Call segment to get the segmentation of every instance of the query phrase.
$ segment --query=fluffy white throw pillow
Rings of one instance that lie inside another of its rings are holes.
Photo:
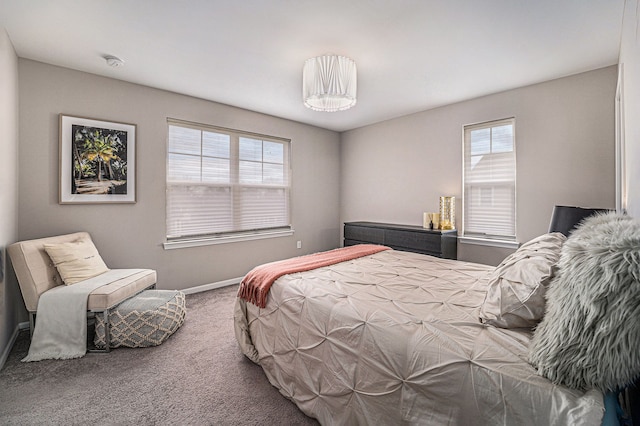
[[[556,383],[579,389],[595,388],[604,391],[614,391],[632,382],[640,373],[640,222],[629,217],[613,213],[589,217],[568,239],[563,246],[556,277],[552,281],[547,292],[547,310],[543,319],[536,329],[530,346],[529,361],[538,369],[538,373]]]

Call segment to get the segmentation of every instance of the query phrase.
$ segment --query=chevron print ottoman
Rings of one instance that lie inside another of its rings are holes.
[[[160,345],[166,340],[184,323],[186,312],[185,296],[183,292],[171,290],[146,290],[116,306],[109,314],[110,348],[125,347],[136,348]],[[96,315],[96,320],[94,344],[98,348],[105,348],[105,337],[104,320],[102,315]]]

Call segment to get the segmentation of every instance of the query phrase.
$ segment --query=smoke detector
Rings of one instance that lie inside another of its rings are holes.
[[[107,64],[111,67],[116,68],[120,67],[124,65],[124,61],[116,56],[108,55],[103,57],[105,59]]]

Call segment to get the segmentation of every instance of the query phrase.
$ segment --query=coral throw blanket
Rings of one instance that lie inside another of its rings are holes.
[[[258,266],[249,272],[242,280],[238,293],[239,297],[261,308],[266,307],[266,300],[269,289],[275,280],[284,275],[298,272],[302,272],[370,255],[382,251],[391,249],[389,247],[367,244],[361,244],[289,259],[269,263]]]

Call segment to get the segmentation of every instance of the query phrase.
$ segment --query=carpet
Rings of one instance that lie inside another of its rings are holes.
[[[187,316],[183,326],[160,346],[145,348],[118,348],[107,354],[88,354],[83,358],[68,360],[50,360],[28,363],[19,362],[28,352],[29,339],[28,331],[21,332],[0,374],[0,425],[9,425],[80,424],[131,425],[318,425],[317,421],[304,415],[293,403],[281,395],[267,380],[261,367],[248,360],[240,351],[233,332],[233,307],[238,285],[187,296]]]

